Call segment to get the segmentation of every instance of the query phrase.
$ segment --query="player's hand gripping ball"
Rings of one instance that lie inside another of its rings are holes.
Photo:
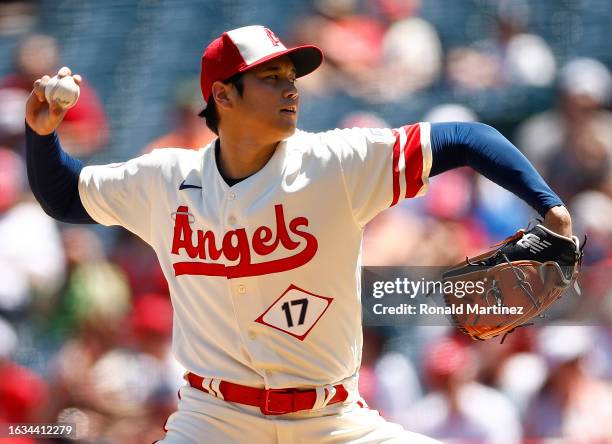
[[[48,103],[55,102],[64,109],[68,109],[74,106],[79,98],[80,88],[74,80],[72,76],[65,76],[60,78],[56,75],[50,79],[45,88],[45,97]]]

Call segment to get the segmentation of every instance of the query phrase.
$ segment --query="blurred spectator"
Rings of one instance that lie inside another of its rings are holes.
[[[319,0],[315,3],[318,14],[302,20],[297,26],[296,40],[316,44],[323,49],[327,62],[327,80],[350,95],[361,97],[375,103],[400,100],[410,93],[427,87],[437,80],[441,65],[441,46],[437,33],[432,25],[417,15],[420,5],[420,0],[384,1],[371,2],[369,6],[376,12],[367,14],[360,9],[357,0]]]
[[[217,137],[208,128],[198,114],[204,106],[201,97],[198,79],[180,82],[175,95],[175,99],[174,104],[175,108],[173,117],[174,123],[174,128],[169,132],[156,139],[152,142],[144,149],[144,153],[148,153],[157,148],[173,147],[180,148],[199,149],[204,147]]]
[[[607,128],[606,132],[600,132],[596,120],[590,120],[581,124],[576,122],[572,127],[568,128],[567,138],[564,142],[555,158],[550,158],[544,170],[547,179],[550,185],[562,199],[567,200],[578,193],[587,190],[599,190],[604,191],[610,176],[612,161],[612,138],[606,136],[612,135]],[[566,179],[572,177],[571,181]]]
[[[425,229],[423,219],[400,207],[396,207],[381,213],[368,223],[364,231],[363,246],[363,266],[397,266],[409,264],[423,264],[416,259],[421,254],[422,238]],[[397,242],[398,238],[402,238],[402,242]]]
[[[562,198],[569,199],[578,192],[588,189],[601,189],[607,185],[612,159],[612,114],[604,108],[609,102],[612,90],[612,78],[608,69],[601,63],[595,60],[586,58],[579,58],[571,61],[561,69],[559,84],[559,95],[557,108],[536,115],[527,120],[518,128],[516,138],[517,144],[536,167],[550,180],[553,187]]]
[[[117,333],[113,324],[117,322],[129,308],[131,291],[125,276],[117,265],[103,259],[74,265],[69,276],[60,301],[55,308],[56,312],[51,320],[51,328],[55,335],[61,338],[74,332],[79,332],[82,327],[87,334],[91,329],[94,334],[113,329],[113,334],[109,331],[109,337],[105,340],[111,340]]]
[[[464,261],[466,256],[474,256],[477,252],[482,251],[484,246],[487,245],[487,237],[483,227],[476,219],[466,219],[460,222],[453,220],[437,220],[434,218],[427,219],[427,229],[421,239],[422,245],[426,245],[426,248],[421,248],[415,256],[418,261],[414,265],[443,266],[447,266],[459,263]]]
[[[431,183],[424,204],[426,211],[431,215],[438,219],[449,220],[462,220],[468,217],[474,204],[473,200],[475,196],[473,192],[474,186],[474,175],[473,171],[467,168],[448,171],[431,179]]]
[[[364,398],[371,408],[377,409],[387,420],[396,421],[405,410],[421,396],[421,387],[415,367],[402,353],[384,350],[384,336],[382,330],[373,328],[364,328],[362,361],[359,373],[359,393]]]
[[[558,154],[572,128],[594,119],[598,129],[604,135],[610,132],[611,115],[605,108],[609,101],[612,90],[612,78],[606,66],[593,59],[579,58],[570,61],[561,70],[558,85],[558,102],[556,108],[536,115],[525,121],[517,131],[516,139],[519,146],[527,156],[539,169],[543,167],[547,160],[552,158]]]
[[[483,89],[516,85],[536,86],[541,87],[550,85],[555,78],[556,64],[552,51],[546,41],[539,36],[526,32],[530,13],[529,4],[524,0],[502,0],[497,3],[494,37],[476,43],[468,48],[458,48],[449,52],[448,61],[448,76],[452,83],[460,88],[475,89]]]
[[[39,410],[47,403],[48,389],[46,382],[32,371],[10,360],[17,346],[17,336],[10,324],[0,317],[0,422],[26,422],[38,420]]]
[[[15,423],[35,421],[39,417],[41,408],[44,408],[48,399],[48,395],[49,389],[45,380],[29,369],[13,362],[0,359],[0,398],[2,401],[0,404],[0,422],[11,422]]]
[[[90,227],[71,225],[61,230],[61,237],[63,248],[65,252],[65,260],[66,278],[60,291],[56,292],[55,297],[49,299],[48,303],[39,306],[45,317],[52,339],[59,340],[65,339],[73,334],[78,322],[77,306],[79,305],[76,301],[79,290],[75,290],[75,283],[78,279],[79,274],[84,274],[78,270],[86,269],[88,265],[92,268],[97,264],[107,265],[101,239]],[[84,289],[82,298],[86,299],[89,295]],[[108,285],[112,285],[112,277]]]
[[[355,127],[364,128],[389,128],[390,126],[387,122],[378,115],[376,113],[364,111],[355,111],[345,116],[338,127],[343,128],[351,128]]]
[[[170,353],[171,338],[172,334],[173,310],[169,296],[160,294],[143,294],[135,297],[132,311],[126,320],[130,331],[130,346],[144,361],[148,361],[145,366],[149,376],[146,390],[149,400],[168,398],[175,400],[176,392],[182,383],[182,376],[184,371]]]
[[[437,81],[441,71],[443,55],[441,42],[435,27],[423,18],[418,16],[421,4],[421,0],[374,0],[378,7],[389,24],[382,42],[382,55],[376,71],[371,82],[375,87],[374,92],[375,96],[369,98],[374,101],[398,101],[404,99],[407,94],[427,88]]]
[[[541,391],[532,401],[525,416],[525,428],[527,436],[535,438],[549,437],[560,438],[570,442],[610,442],[612,438],[612,385],[595,377],[588,372],[586,358],[594,344],[594,330],[589,327],[573,326],[550,326],[541,330],[539,337],[539,352],[544,356],[549,368],[549,376]]]
[[[0,146],[4,146],[10,149],[18,152],[22,152],[24,147],[24,125],[25,103],[29,94],[24,90],[17,88],[5,88],[0,90]]]
[[[361,13],[358,2],[354,0],[317,0],[315,4],[322,17],[327,18],[320,30],[320,38],[326,57],[346,73],[355,74],[361,69],[374,67],[380,61],[382,39],[384,31],[383,24],[374,18]]]
[[[428,193],[423,202],[424,211],[433,219],[428,225],[424,238],[433,247],[421,252],[420,258],[425,261],[421,264],[444,266],[456,263],[477,252],[489,243],[486,227],[480,219],[474,217],[473,210],[476,205],[475,199],[479,195],[474,191],[477,174],[469,168],[461,168],[446,172],[431,179]]]
[[[501,339],[486,341],[480,341],[473,343],[471,348],[479,358],[478,363],[478,370],[476,379],[483,384],[495,387],[499,386],[500,377],[500,373],[503,369],[507,361],[517,354],[533,351],[535,330],[530,328],[521,328],[506,336],[502,345]]]
[[[407,429],[416,431],[438,439],[450,440],[457,443],[485,442],[490,443],[521,443],[521,429],[516,410],[502,394],[494,389],[475,382],[476,361],[472,351],[465,345],[456,339],[448,338],[437,341],[426,349],[424,360],[426,375],[433,391],[417,402],[404,413],[402,423]]]
[[[113,400],[114,408],[105,414],[112,423],[105,437],[113,442],[118,442],[117,437],[124,435],[128,437],[139,436],[139,442],[148,443],[163,438],[164,433],[161,427],[169,415],[176,410],[177,392],[183,381],[182,377],[184,370],[170,354],[170,341],[172,329],[172,307],[168,296],[153,294],[135,296],[132,312],[125,319],[124,325],[127,335],[122,341],[124,348],[116,347],[102,356],[92,369],[92,375],[96,382],[95,390],[104,398]]]
[[[23,34],[32,30],[38,18],[37,0],[4,0],[0,5],[0,36],[10,36]]]
[[[519,352],[511,355],[502,362],[497,364],[497,384],[499,388],[517,407],[523,415],[528,403],[536,393],[542,386],[547,376],[547,370],[546,365],[542,357],[535,353],[529,352]]]
[[[168,294],[168,285],[156,255],[152,248],[138,237],[126,230],[122,230],[118,236],[117,243],[109,258],[122,269],[128,280],[131,288],[134,294],[155,293]],[[133,260],[136,256],[138,260]]]
[[[584,264],[589,265],[597,263],[610,263],[612,260],[612,198],[607,194],[597,191],[584,191],[573,197],[569,204],[570,210],[573,216],[573,224],[575,231],[579,236],[588,235],[589,247],[585,249],[585,257]]]
[[[376,404],[387,418],[393,422],[397,422],[405,410],[422,396],[422,388],[414,365],[403,353],[395,351],[389,351],[383,353],[376,363],[374,368],[380,382],[376,400]]]
[[[103,358],[115,348],[122,334],[121,321],[129,311],[130,293],[124,277],[117,267],[103,261],[79,264],[70,277],[62,309],[56,319],[58,329],[67,330],[74,336],[62,345],[51,366],[52,400],[48,414],[50,420],[55,420],[58,414],[68,408],[77,408],[86,415],[88,424],[95,430],[107,415],[121,414],[129,414],[131,405],[117,395],[106,390],[107,385],[120,376],[109,373],[101,373],[100,366]]]
[[[64,281],[64,254],[56,223],[46,215],[37,203],[23,199],[23,193],[25,168],[22,160],[15,152],[0,148],[0,246],[0,283],[0,312],[14,312],[27,308],[33,294],[44,297],[50,297]]]
[[[500,86],[500,80],[498,76],[496,61],[493,55],[480,52],[473,48],[469,47],[458,47],[448,51],[446,63],[446,77],[449,83],[455,88],[472,90],[479,89],[488,89]]]
[[[474,122],[478,121],[478,117],[474,111],[468,107],[460,104],[452,103],[444,103],[433,107],[428,111],[425,114],[422,120],[428,122],[434,123],[445,122]]]
[[[307,77],[298,81],[302,92],[320,95],[339,89],[354,95],[360,94],[368,80],[369,71],[377,65],[381,56],[381,47],[385,29],[384,25],[374,17],[359,12],[359,2],[355,0],[318,0],[314,2],[316,13],[300,19],[295,27],[295,34],[291,39],[297,43],[308,43],[317,45],[325,52],[326,63],[322,65],[322,70],[311,78]]]
[[[609,382],[612,381],[612,352],[611,354],[612,346],[612,290],[609,289],[606,300],[602,303],[606,322],[596,329],[595,341],[589,363],[592,367],[591,373],[596,376]]]
[[[525,227],[531,217],[534,221],[538,213],[513,194],[481,175],[477,175],[475,179],[476,181],[476,201],[474,210],[474,214],[478,220],[482,222],[486,229],[490,239],[502,239]]]
[[[129,312],[126,304],[105,300],[111,307],[94,309],[80,320],[77,337],[66,344],[59,353],[54,368],[54,395],[50,414],[53,419],[63,415],[79,417],[89,430],[86,437],[90,440],[103,439],[113,442],[149,443],[163,437],[162,425],[167,417],[176,407],[176,395],[184,371],[170,354],[170,342],[172,327],[172,309],[168,296],[148,294],[135,297],[133,308]],[[113,292],[112,288],[107,288],[109,294]]]
[[[16,333],[11,325],[4,318],[0,317],[0,359],[5,360],[10,359],[14,352],[17,346],[17,337]]]
[[[91,228],[81,225],[71,225],[64,228],[61,232],[64,249],[66,253],[66,259],[67,269],[70,274],[80,266],[89,263],[97,263],[103,261],[106,256],[102,242],[98,235]]]
[[[542,357],[534,351],[534,344],[537,331],[536,327],[518,329],[507,336],[502,345],[499,339],[474,343],[472,348],[478,357],[479,367],[476,379],[482,384],[496,388],[510,401],[520,415],[524,414],[527,405],[534,395],[542,386],[547,375],[547,368]]]
[[[80,96],[76,105],[68,111],[59,130],[63,148],[71,154],[81,158],[90,156],[104,147],[108,139],[108,126],[102,106],[93,88],[84,80],[80,86]],[[33,82],[44,75],[54,76],[61,65],[59,50],[56,40],[50,36],[39,34],[34,34],[24,39],[17,48],[14,63],[14,72],[0,80],[0,88],[22,89],[28,93],[32,90]]]
[[[23,161],[19,155],[3,147],[0,147],[0,214],[4,213],[13,207],[21,199],[25,184],[25,166]]]

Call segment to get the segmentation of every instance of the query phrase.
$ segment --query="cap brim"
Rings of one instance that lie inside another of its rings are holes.
[[[319,67],[323,60],[323,54],[321,49],[313,45],[303,45],[272,54],[240,69],[239,72],[244,72],[272,60],[288,55],[294,64],[296,71],[296,77],[301,77],[311,73]]]
[[[321,49],[313,45],[305,45],[289,49],[288,55],[292,60],[296,69],[296,76],[301,77],[311,73],[317,69],[323,62],[323,54]]]

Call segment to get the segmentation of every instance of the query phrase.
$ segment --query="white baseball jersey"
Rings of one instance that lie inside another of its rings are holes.
[[[104,225],[123,225],[154,248],[169,284],[174,311],[173,352],[184,368],[198,375],[256,387],[278,388],[318,386],[337,382],[356,374],[361,360],[362,338],[360,291],[360,261],[362,230],[365,224],[384,209],[396,204],[401,199],[425,194],[431,165],[430,127],[426,122],[393,129],[347,129],[316,133],[299,131],[279,144],[271,159],[260,171],[229,188],[216,167],[214,143],[198,151],[165,148],[121,164],[85,167],[80,174],[79,193],[84,206],[93,219]]]

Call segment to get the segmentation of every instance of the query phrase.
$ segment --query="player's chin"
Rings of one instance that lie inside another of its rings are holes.
[[[279,133],[284,137],[288,137],[292,135],[295,131],[297,126],[297,116],[284,116],[277,121],[276,128]]]
[[[293,124],[295,128],[295,126],[297,121],[297,112],[281,111],[279,113],[279,117],[278,121],[282,124],[287,125]]]

